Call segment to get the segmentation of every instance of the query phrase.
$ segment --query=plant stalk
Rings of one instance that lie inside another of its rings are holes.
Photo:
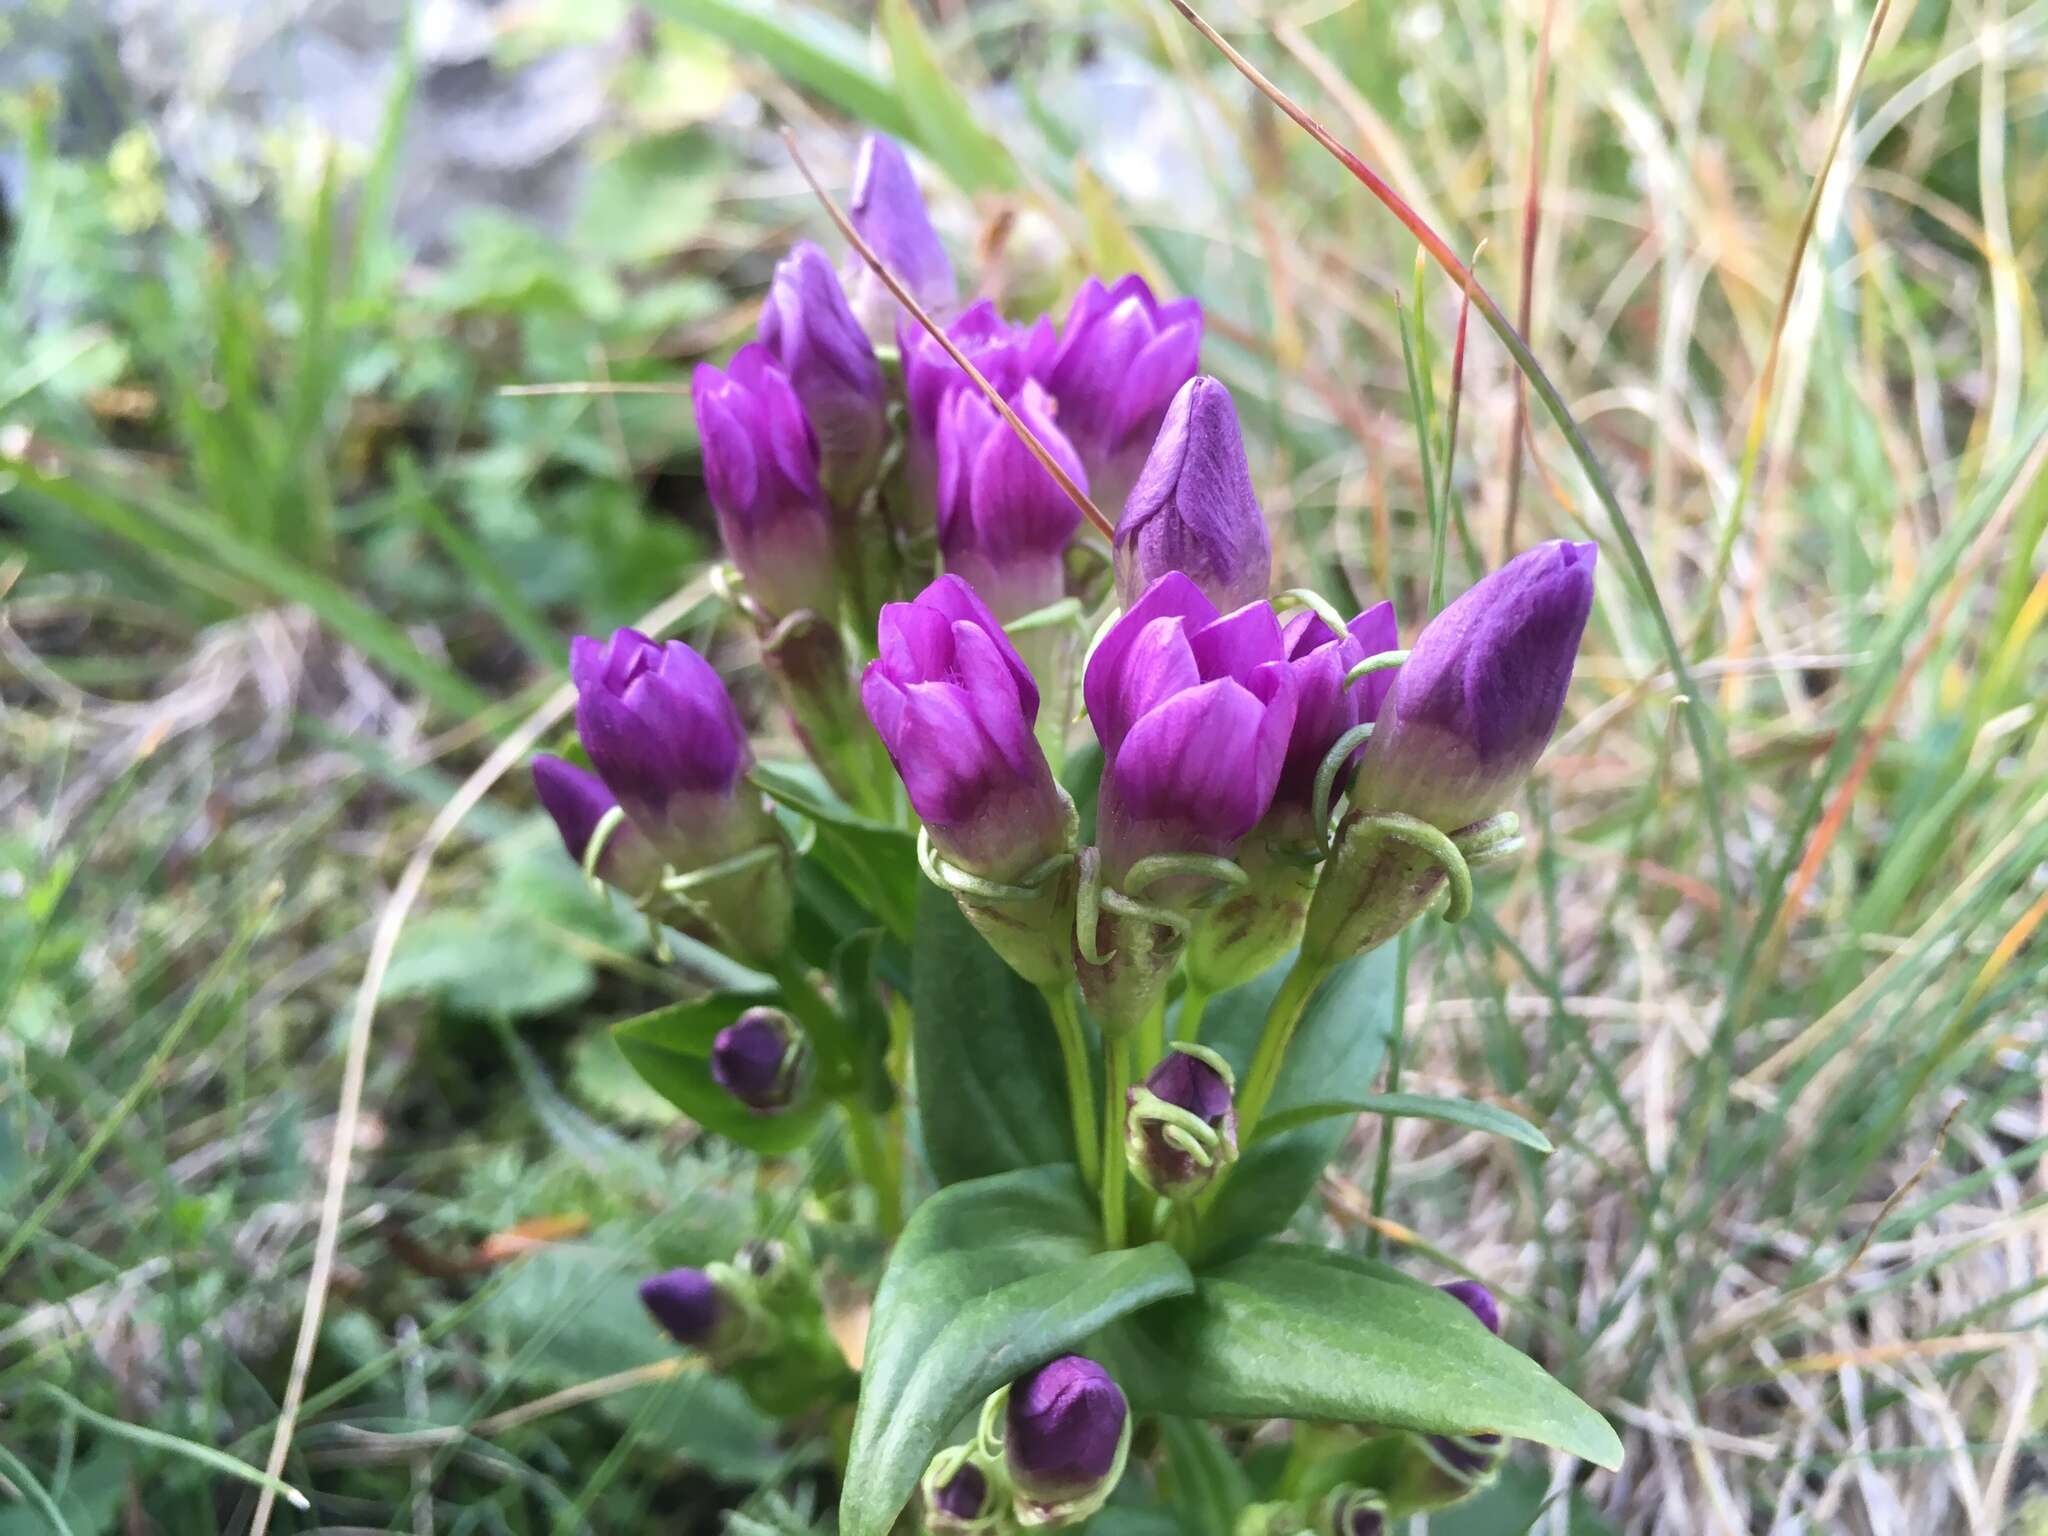
[[[1236,1102],[1239,1146],[1250,1147],[1255,1141],[1258,1123],[1274,1092],[1286,1050],[1312,996],[1330,970],[1327,964],[1312,962],[1306,953],[1298,956],[1270,1007],[1252,1063]],[[1198,1209],[1205,1212],[1212,1206],[1230,1174],[1225,1169],[1199,1198]]]
[[[841,1101],[846,1116],[857,1170],[875,1195],[877,1224],[886,1236],[893,1238],[902,1227],[901,1187],[896,1165],[884,1143],[877,1117],[866,1109],[850,1101]]]
[[[1094,1118],[1093,1086],[1089,1069],[1085,1037],[1070,985],[1045,988],[1044,995],[1059,1042],[1064,1067],[1072,1127],[1082,1179],[1092,1188],[1099,1188],[1101,1172],[1101,1150]]]
[[[1101,1183],[1105,1247],[1119,1249],[1126,1243],[1126,1163],[1122,1142],[1124,1106],[1131,1075],[1132,1046],[1127,1038],[1113,1035],[1105,1038],[1105,1112],[1103,1129]]]

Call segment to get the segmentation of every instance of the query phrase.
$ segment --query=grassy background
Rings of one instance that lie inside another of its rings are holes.
[[[79,154],[47,91],[9,97],[0,123],[29,172],[0,244],[0,1469],[0,1532],[243,1529],[270,1441],[311,1281],[328,1297],[286,1474],[332,1527],[462,1531],[680,1529],[809,1530],[822,1504],[811,1439],[781,1440],[723,1383],[673,1370],[626,1293],[641,1271],[727,1252],[739,1231],[800,1212],[799,1169],[760,1169],[680,1125],[633,1082],[597,1026],[682,987],[580,886],[511,766],[557,727],[564,639],[668,604],[703,639],[697,565],[710,547],[683,381],[752,329],[752,298],[793,233],[823,230],[770,131],[791,122],[831,185],[844,185],[856,121],[879,122],[931,151],[943,227],[1019,314],[1052,302],[1086,270],[1141,268],[1210,306],[1205,363],[1236,390],[1289,577],[1422,614],[1440,518],[1452,591],[1510,542],[1599,537],[1601,592],[1566,726],[1525,806],[1533,847],[1462,930],[1430,934],[1412,966],[1401,1070],[1407,1086],[1496,1096],[1548,1129],[1550,1159],[1424,1122],[1365,1123],[1324,1192],[1323,1232],[1384,1247],[1432,1278],[1469,1268],[1505,1293],[1515,1338],[1618,1421],[1631,1455],[1614,1478],[1527,1458],[1486,1508],[1437,1520],[1437,1531],[2047,1530],[2039,1294],[2048,1277],[2042,918],[2048,917],[2047,389],[2038,305],[2048,187],[2048,6],[1897,0],[1858,78],[1872,13],[1860,3],[1596,0],[1218,7],[1213,20],[1410,199],[1524,327],[1604,466],[1650,583],[1539,405],[1518,453],[1519,375],[1475,323],[1447,438],[1460,293],[1361,189],[1159,2],[828,7],[664,0],[640,11],[547,3],[501,13],[501,68],[630,24],[576,214],[553,232],[480,210],[440,252],[410,250],[390,221],[417,77],[402,67],[379,129],[362,143],[295,142],[241,202],[162,164],[145,130]],[[351,1047],[365,1069],[332,1265],[316,1244]],[[827,1231],[850,1329],[872,1253]],[[357,998],[381,925],[393,946],[374,998]],[[614,1376],[540,1417],[521,1407]]]

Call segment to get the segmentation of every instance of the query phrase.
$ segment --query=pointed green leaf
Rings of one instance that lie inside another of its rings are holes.
[[[808,765],[779,762],[759,762],[751,773],[755,784],[775,802],[810,821],[816,836],[807,859],[820,865],[899,941],[910,942],[916,891],[922,880],[913,833],[861,817],[837,798]]]
[[[1194,1282],[1181,1258],[1165,1244],[1100,1253],[1096,1211],[1074,1168],[1063,1166],[1022,1171],[953,1186],[920,1205],[903,1231],[876,1296],[840,1510],[841,1536],[884,1536],[906,1504],[931,1457],[988,1394],[1045,1361],[1076,1349],[1109,1323],[1162,1299],[1190,1294]]]
[[[1493,1105],[1456,1098],[1407,1093],[1375,1093],[1355,1099],[1310,1102],[1262,1118],[1254,1142],[1324,1119],[1353,1117],[1359,1114],[1430,1119],[1498,1135],[1546,1155],[1555,1149],[1542,1131],[1517,1115]]]
[[[1606,1468],[1619,1466],[1622,1446],[1607,1422],[1525,1355],[1489,1332],[1455,1299],[1381,1264],[1304,1245],[1266,1242],[1202,1275],[1195,1296],[1154,1307],[1120,1324],[1110,1361],[1135,1408],[1201,1418],[1286,1418],[1379,1424],[1447,1434],[1487,1431],[1551,1445]]]
[[[916,130],[897,93],[865,63],[862,37],[820,8],[775,4],[767,0],[655,0],[654,10],[679,23],[693,27],[761,60],[779,75],[811,91],[858,120],[900,137],[913,137]]]
[[[965,191],[1012,189],[1019,183],[1018,170],[1006,146],[983,126],[974,106],[957,85],[957,70],[946,66],[909,0],[881,0],[879,22],[891,56],[899,101],[916,128],[917,143]]]
[[[943,1185],[1028,1167],[1073,1161],[1075,1155],[1057,1036],[1043,999],[989,948],[946,893],[920,878],[918,917],[912,956],[913,1057],[921,1134],[931,1171]]]

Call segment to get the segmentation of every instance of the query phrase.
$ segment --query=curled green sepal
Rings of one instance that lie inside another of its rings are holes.
[[[932,883],[954,895],[972,902],[988,904],[1020,904],[1038,898],[1046,882],[1076,860],[1076,851],[1067,850],[1053,856],[1019,876],[1015,883],[992,881],[973,874],[946,860],[931,842],[928,831],[921,826],[917,837],[917,855],[920,868]]]
[[[1301,608],[1313,612],[1329,629],[1332,635],[1341,638],[1347,634],[1348,626],[1340,612],[1322,595],[1306,588],[1296,588],[1283,591],[1272,599],[1271,605],[1277,612],[1292,608]]]
[[[708,579],[714,595],[762,630],[767,631],[775,626],[777,619],[747,593],[743,575],[732,562],[719,562],[710,568]]]
[[[1125,1146],[1128,1169],[1144,1187],[1160,1198],[1174,1202],[1192,1199],[1212,1182],[1218,1172],[1234,1163],[1238,1154],[1234,1112],[1216,1127],[1188,1109],[1164,1100],[1142,1083],[1130,1089],[1125,1124]],[[1220,1076],[1231,1091],[1235,1091],[1235,1073],[1217,1052],[1193,1042],[1175,1042],[1168,1049],[1200,1059]]]
[[[604,884],[597,871],[603,853],[610,839],[626,819],[624,809],[614,802],[602,815],[590,835],[582,858],[582,871],[593,893],[601,896],[604,892]]]
[[[1411,652],[1407,650],[1394,650],[1375,654],[1359,662],[1347,672],[1344,685],[1347,690],[1367,675],[1401,665],[1409,659]]]
[[[1357,1531],[1386,1531],[1391,1525],[1388,1500],[1378,1491],[1346,1484],[1333,1489],[1318,1505],[1316,1517],[1311,1528],[1316,1536],[1350,1536]],[[1377,1517],[1378,1524],[1366,1523],[1373,1517]]]
[[[1004,632],[1013,637],[1020,633],[1070,624],[1078,630],[1082,627],[1084,620],[1083,608],[1078,598],[1068,596],[1030,612],[1003,625]]]
[[[1451,836],[1469,867],[1476,867],[1506,858],[1522,850],[1525,844],[1518,815],[1512,812],[1501,812],[1465,827]]]
[[[1369,740],[1374,730],[1374,723],[1368,722],[1353,727],[1343,733],[1332,746],[1319,766],[1313,788],[1312,823],[1319,841],[1320,856],[1327,856],[1330,836],[1330,809],[1335,792],[1336,780],[1344,765],[1355,752]]]
[[[1010,1528],[1011,1489],[999,1452],[991,1456],[976,1440],[943,1449],[934,1456],[919,1484],[926,1530],[933,1533],[952,1533],[956,1536],[993,1536]],[[983,1512],[974,1518],[939,1514],[939,1495],[970,1462],[982,1476],[986,1491]]]
[[[1442,915],[1447,922],[1459,923],[1470,913],[1473,897],[1473,886],[1468,862],[1452,837],[1425,821],[1398,813],[1382,813],[1363,818],[1353,834],[1362,850],[1379,841],[1398,842],[1421,853],[1437,864],[1448,880],[1448,899]]]

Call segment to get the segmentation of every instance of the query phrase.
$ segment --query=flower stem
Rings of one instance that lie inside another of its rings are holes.
[[[849,1101],[843,1101],[842,1106],[847,1118],[856,1166],[875,1196],[877,1224],[886,1236],[892,1237],[900,1230],[902,1218],[900,1181],[896,1165],[884,1143],[877,1117],[867,1110]]]
[[[1211,994],[1190,979],[1182,998],[1174,1039],[1181,1043],[1198,1043],[1202,1020]]]
[[[1288,1045],[1308,1003],[1331,967],[1302,953],[1291,968],[1269,1010],[1251,1066],[1236,1100],[1239,1146],[1248,1150],[1254,1143],[1258,1123],[1274,1091]],[[1225,1169],[1199,1198],[1198,1209],[1204,1213],[1213,1205],[1229,1176]]]
[[[1412,946],[1412,929],[1403,931],[1396,939],[1396,980],[1392,1030],[1387,1049],[1386,1093],[1392,1095],[1400,1092],[1403,1064],[1410,953]],[[1381,1117],[1379,1129],[1379,1142],[1370,1209],[1375,1217],[1383,1216],[1390,1184],[1393,1124],[1392,1117]],[[1367,1258],[1378,1260],[1383,1243],[1381,1230],[1376,1225],[1368,1238]]]
[[[1067,1094],[1079,1166],[1083,1179],[1092,1188],[1099,1186],[1101,1162],[1094,1115],[1093,1090],[1084,1034],[1070,985],[1045,988],[1044,994],[1059,1043],[1065,1069]]]
[[[1126,1238],[1126,1163],[1122,1143],[1124,1108],[1131,1071],[1132,1047],[1127,1038],[1114,1035],[1105,1038],[1105,1112],[1102,1149],[1102,1209],[1106,1248],[1123,1248]]]

